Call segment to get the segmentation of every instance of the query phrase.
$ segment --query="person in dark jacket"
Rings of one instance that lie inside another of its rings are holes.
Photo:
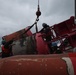
[[[7,42],[6,41],[2,42],[2,58],[8,57],[11,56],[12,49],[10,48],[12,48],[11,44],[12,44],[14,40],[13,39]]]
[[[6,41],[3,36],[2,39],[1,45],[5,43]]]
[[[52,39],[51,35],[51,31],[50,26],[45,23],[42,24],[43,27],[41,31],[40,31],[43,35],[43,32],[45,36],[44,37],[44,38],[46,42],[51,42],[47,44],[49,45],[48,46],[50,50],[51,55],[53,53],[51,41]]]

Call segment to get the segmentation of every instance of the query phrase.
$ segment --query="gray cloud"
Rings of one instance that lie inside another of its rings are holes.
[[[0,0],[0,36],[7,35],[14,32],[24,28],[28,26],[28,25],[32,25],[34,23],[36,16],[35,14],[37,10],[37,0]],[[56,23],[58,23],[67,19],[71,17],[69,16],[74,16],[74,0],[56,0],[58,1],[54,0],[40,0],[40,6],[42,14],[40,17],[40,19],[38,23],[38,26],[39,30],[43,27],[40,25],[44,22],[50,25],[52,25]]]

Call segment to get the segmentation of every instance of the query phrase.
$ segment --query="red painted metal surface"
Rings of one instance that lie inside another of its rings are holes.
[[[69,34],[70,34],[76,30],[76,25],[74,23],[74,17],[72,16],[71,18],[58,24],[54,25],[54,29],[57,37],[59,36],[63,36],[64,37]]]
[[[71,17],[71,18],[67,20],[57,24],[50,27],[50,30],[52,35],[50,36],[52,36],[52,40],[50,41],[46,43],[42,38],[43,37],[38,37],[42,34],[39,32],[40,33],[36,33],[35,40],[36,38],[36,43],[35,41],[36,44],[36,48],[38,49],[36,49],[38,52],[38,54],[49,54],[49,50],[48,45],[49,42],[51,43],[52,42],[58,41],[58,40],[62,41],[63,38],[67,38],[69,42],[71,47],[74,48],[76,47],[76,42],[75,44],[76,40],[76,25],[74,23],[74,17]],[[19,35],[25,32],[25,30],[26,30],[30,27],[26,27],[25,29],[19,31],[6,36],[5,37],[6,41],[8,41],[12,39],[12,38],[16,38],[17,41],[19,39],[22,38],[22,35]],[[61,46],[59,47],[63,52],[66,47],[63,45],[64,43],[65,42],[61,42]],[[30,30],[25,34],[23,35],[29,36],[33,36]],[[53,31],[55,31],[56,37],[53,32]]]
[[[22,55],[10,57],[2,59],[0,59],[0,75],[76,75],[76,63],[75,65],[76,59],[76,54],[73,54],[73,52],[69,58],[69,55],[71,54],[64,54],[56,55],[58,54],[52,55],[28,55],[20,56]],[[71,69],[70,67],[71,65]]]
[[[21,36],[31,36],[32,34],[30,30],[26,33],[23,33],[30,27],[26,27],[26,28],[13,33],[5,36],[3,37],[7,40],[6,41],[12,40],[10,39],[15,38],[15,40],[17,40],[21,38],[23,37]]]
[[[74,69],[74,71],[75,75],[76,75],[76,53],[69,53],[69,56],[72,62]]]
[[[47,43],[45,42],[44,41],[40,35],[41,35],[41,33],[37,33],[36,36],[36,42],[38,54],[49,54],[49,49]]]

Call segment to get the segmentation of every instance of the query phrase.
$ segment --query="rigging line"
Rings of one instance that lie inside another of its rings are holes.
[[[75,1],[75,20],[74,21],[76,25],[76,0]]]
[[[38,1],[38,6],[39,4],[39,0]]]

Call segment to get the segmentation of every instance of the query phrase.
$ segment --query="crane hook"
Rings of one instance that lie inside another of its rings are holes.
[[[38,9],[36,13],[37,17],[38,18],[41,14],[41,13],[39,5],[39,0],[38,1]]]

